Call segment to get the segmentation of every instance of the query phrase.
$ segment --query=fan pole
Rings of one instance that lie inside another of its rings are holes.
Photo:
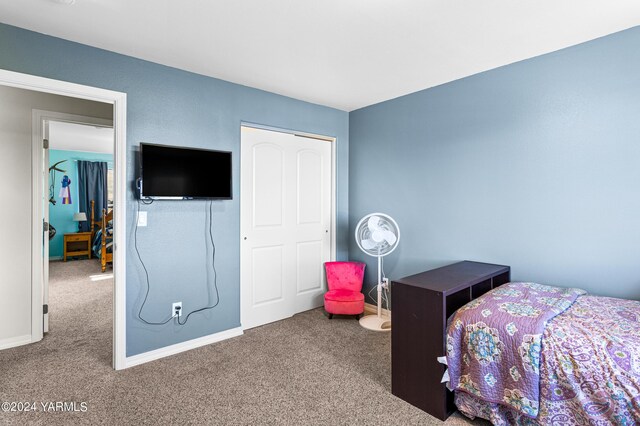
[[[382,302],[381,298],[382,292],[382,257],[378,255],[378,269],[377,298],[377,315],[379,319],[382,315],[381,308]]]
[[[377,304],[377,315],[370,315],[362,317],[359,322],[363,327],[373,331],[391,331],[391,321],[389,317],[382,315],[382,292],[383,288],[382,277],[382,256],[378,256],[378,263]]]

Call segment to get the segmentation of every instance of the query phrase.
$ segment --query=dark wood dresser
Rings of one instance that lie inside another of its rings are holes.
[[[450,265],[392,281],[392,332],[392,394],[423,410],[441,420],[445,420],[455,409],[453,402],[453,393],[447,390],[444,383],[440,383],[446,367],[437,362],[437,357],[445,355],[446,328],[448,317],[465,304],[492,289],[510,281],[510,267],[506,266],[468,261],[464,261]]]

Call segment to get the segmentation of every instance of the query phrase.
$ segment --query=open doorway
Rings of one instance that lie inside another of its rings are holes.
[[[111,323],[104,320],[112,317],[113,281],[113,211],[114,189],[114,132],[110,119],[58,115],[57,120],[43,119],[42,125],[45,138],[44,160],[45,164],[44,182],[45,192],[43,215],[44,222],[48,224],[48,238],[43,239],[45,250],[43,269],[44,302],[47,307],[43,326],[48,338],[63,344],[74,341],[81,341],[85,349],[91,351],[94,359],[110,362],[111,348]]]
[[[122,93],[12,72],[0,69],[0,134],[1,138],[0,155],[9,165],[0,170],[3,179],[12,183],[10,190],[11,201],[0,212],[0,229],[5,237],[0,243],[0,265],[5,272],[5,280],[0,280],[0,308],[11,316],[11,321],[0,323],[0,350],[41,341],[47,330],[47,292],[49,256],[48,234],[45,221],[51,195],[48,183],[49,163],[44,146],[48,143],[50,124],[83,124],[92,127],[110,127],[112,165],[106,179],[113,178],[113,195],[104,204],[107,211],[113,203],[113,223],[112,266],[107,265],[103,274],[101,263],[90,256],[97,273],[89,275],[94,277],[95,282],[112,280],[111,295],[100,313],[93,305],[94,299],[81,304],[102,322],[107,333],[103,333],[103,350],[99,358],[116,369],[126,368],[125,329],[125,257],[126,237],[125,233],[126,151],[126,95]],[[58,326],[82,328],[83,324],[54,316],[54,325],[44,342],[31,346],[28,353],[32,354],[52,342],[51,336]],[[54,180],[53,197],[57,204],[65,204],[60,197],[70,196],[72,205],[80,206],[74,192],[60,192],[63,175],[59,172]],[[82,338],[76,333],[71,340],[59,344],[67,346],[83,346]],[[59,232],[64,244],[64,233],[77,233],[79,221],[74,221],[72,232]],[[103,212],[97,212],[94,221],[100,224]],[[62,295],[62,300],[71,298],[73,291]],[[63,170],[78,170],[75,163]],[[66,263],[83,262],[80,256],[73,256],[77,259]],[[55,346],[52,352],[60,352],[60,346]],[[90,226],[90,212],[87,218]]]

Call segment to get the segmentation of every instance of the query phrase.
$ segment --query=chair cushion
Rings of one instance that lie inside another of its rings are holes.
[[[364,301],[364,293],[347,290],[338,290],[331,290],[324,294],[325,300],[335,301],[340,302],[355,302]]]
[[[344,315],[353,315],[362,314],[364,311],[364,300],[358,301],[347,301],[349,302],[341,301],[341,302],[330,300],[325,299],[324,305],[326,312],[333,314]]]

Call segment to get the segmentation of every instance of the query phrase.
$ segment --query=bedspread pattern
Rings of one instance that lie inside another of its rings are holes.
[[[635,301],[583,295],[567,312],[550,321],[543,335],[540,371],[541,375],[540,390],[540,411],[537,419],[531,419],[502,405],[481,401],[468,394],[456,392],[456,404],[463,413],[471,417],[482,417],[497,425],[516,424],[539,425],[640,425],[640,302]]]
[[[100,258],[102,253],[102,229],[99,229],[96,233],[93,240],[92,249],[93,254],[98,258]],[[113,237],[113,229],[111,225],[106,228],[106,232],[107,236],[106,239],[106,243],[107,253],[112,253]]]
[[[537,417],[539,408],[541,342],[546,323],[569,308],[579,296],[585,294],[584,290],[552,287],[533,283],[514,282],[495,289],[459,309],[452,319],[447,332],[447,358],[450,377],[449,388],[471,394],[485,401],[502,404],[533,418]]]

